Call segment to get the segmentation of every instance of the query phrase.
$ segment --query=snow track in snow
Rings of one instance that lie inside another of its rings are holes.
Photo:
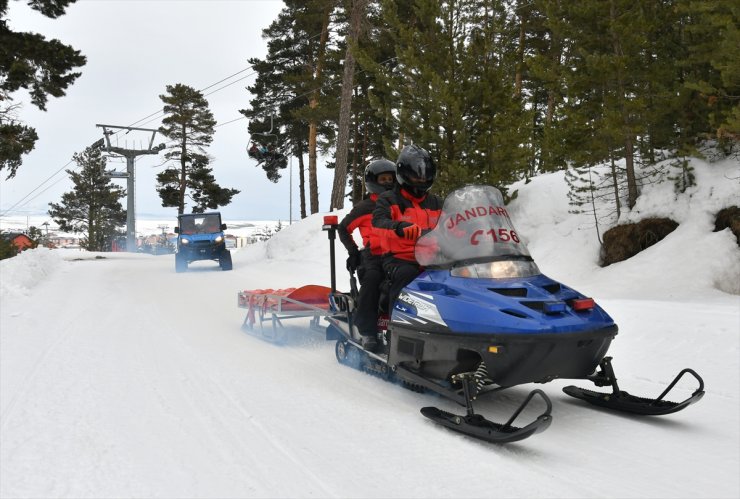
[[[665,419],[613,415],[565,396],[559,390],[571,381],[516,387],[480,400],[475,409],[495,420],[505,420],[533,388],[542,388],[553,400],[553,424],[546,432],[516,444],[495,447],[446,430],[421,417],[419,408],[430,405],[460,413],[465,409],[432,394],[420,394],[336,363],[333,344],[305,328],[309,320],[286,320],[287,344],[273,345],[241,330],[246,310],[236,307],[237,290],[327,283],[326,267],[307,268],[305,262],[284,263],[279,275],[273,265],[254,264],[246,252],[235,254],[233,272],[221,272],[213,262],[196,263],[188,273],[175,274],[173,257],[124,257],[66,263],[27,295],[5,298],[0,313],[0,389],[0,497],[492,497],[735,497],[737,490],[738,437],[737,322],[739,314],[730,301],[705,304],[612,299],[600,301],[622,328],[611,350],[622,388],[634,393],[658,394],[682,367],[693,367],[706,378],[707,394],[700,403]],[[695,387],[679,385],[677,398]],[[542,410],[534,404],[525,420]]]

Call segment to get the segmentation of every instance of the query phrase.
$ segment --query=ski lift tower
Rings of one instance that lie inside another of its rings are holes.
[[[156,146],[153,145],[154,139],[158,130],[154,129],[139,128],[123,126],[97,124],[95,126],[103,129],[105,144],[105,150],[110,154],[115,154],[126,158],[127,168],[126,172],[110,174],[113,178],[127,178],[127,215],[126,248],[127,252],[136,252],[135,217],[135,158],[140,155],[150,155],[157,154],[166,147],[163,143]],[[128,133],[133,130],[138,131],[151,132],[151,136],[148,143],[148,147],[144,149],[129,149],[112,145],[110,141],[110,135],[117,133],[112,130],[124,130]]]

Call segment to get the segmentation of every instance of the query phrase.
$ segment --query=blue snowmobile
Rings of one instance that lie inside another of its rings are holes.
[[[563,389],[566,394],[604,408],[644,415],[661,415],[676,412],[701,399],[704,393],[703,379],[692,369],[683,369],[663,393],[655,399],[634,396],[620,389],[610,359],[606,354],[619,329],[612,319],[594,300],[542,274],[513,226],[499,190],[489,186],[471,185],[454,191],[447,197],[437,226],[417,241],[415,258],[426,269],[403,290],[394,304],[386,328],[379,328],[378,338],[385,348],[379,353],[363,350],[357,329],[353,325],[354,294],[335,292],[334,243],[336,220],[325,220],[324,230],[329,230],[332,283],[332,315],[328,316],[327,340],[336,340],[336,357],[340,362],[421,391],[430,390],[466,406],[466,415],[455,415],[432,406],[421,409],[423,415],[451,429],[485,441],[502,443],[521,440],[546,429],[551,424],[551,401],[541,389],[533,389],[505,424],[493,422],[474,412],[473,401],[486,394],[525,383],[544,383],[560,378],[589,380],[597,386],[611,386],[611,392],[605,393],[569,386]],[[663,399],[686,373],[694,377],[700,385],[688,399],[677,403]],[[512,424],[536,396],[544,402],[544,411],[530,423],[518,428]]]

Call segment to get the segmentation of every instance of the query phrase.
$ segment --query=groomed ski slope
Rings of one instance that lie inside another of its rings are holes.
[[[215,262],[197,262],[184,274],[174,273],[174,257],[34,250],[0,264],[0,497],[20,497],[400,497],[736,497],[740,496],[739,377],[740,295],[727,293],[740,281],[740,252],[730,231],[712,233],[706,221],[721,188],[714,184],[713,197],[696,192],[677,232],[631,260],[601,270],[595,265],[593,231],[584,220],[568,214],[558,175],[548,175],[523,186],[511,211],[515,224],[544,273],[596,298],[621,327],[610,351],[623,390],[656,397],[679,370],[691,366],[705,378],[707,394],[701,402],[680,413],[662,418],[643,418],[607,413],[565,396],[559,389],[570,381],[515,387],[476,405],[490,419],[505,421],[531,388],[543,388],[553,401],[553,423],[548,430],[520,443],[497,446],[472,440],[434,425],[418,413],[426,404],[461,413],[464,409],[432,395],[415,393],[337,364],[331,343],[305,328],[307,321],[292,320],[287,345],[272,345],[240,330],[245,310],[237,308],[237,290],[329,283],[328,243],[318,214],[283,230],[270,240],[233,254],[234,271],[221,272]],[[681,382],[673,399],[687,397],[696,385]],[[341,256],[338,281],[346,288]],[[666,201],[655,193],[655,207]],[[524,418],[542,410],[535,406]]]

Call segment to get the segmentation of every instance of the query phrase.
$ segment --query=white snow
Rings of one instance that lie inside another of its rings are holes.
[[[682,225],[665,239],[630,260],[600,269],[594,225],[586,215],[569,215],[563,174],[544,175],[519,186],[519,198],[509,207],[515,224],[544,273],[596,298],[621,327],[610,351],[622,390],[656,397],[679,370],[690,366],[704,377],[707,393],[702,401],[673,416],[641,418],[604,412],[566,396],[560,389],[572,380],[516,387],[477,403],[477,409],[493,420],[505,420],[532,388],[543,388],[553,401],[553,423],[547,431],[519,443],[497,446],[476,441],[439,427],[420,415],[418,409],[429,404],[460,413],[465,409],[433,395],[415,393],[336,363],[333,343],[308,330],[304,318],[289,322],[289,342],[281,347],[241,331],[245,310],[237,308],[237,290],[292,287],[308,284],[329,285],[328,243],[318,214],[284,229],[268,241],[234,252],[234,271],[221,273],[214,262],[196,262],[185,274],[174,273],[174,257],[37,249],[0,263],[0,497],[47,498],[418,497],[657,497],[740,498],[740,251],[730,230],[712,233],[715,211],[740,202],[740,166],[736,160],[710,164],[695,160],[699,185],[676,199],[670,184],[647,188],[627,222],[651,215],[669,215]],[[339,288],[347,289],[343,250],[337,243]],[[687,379],[677,385],[673,399],[687,397],[696,385]]]

